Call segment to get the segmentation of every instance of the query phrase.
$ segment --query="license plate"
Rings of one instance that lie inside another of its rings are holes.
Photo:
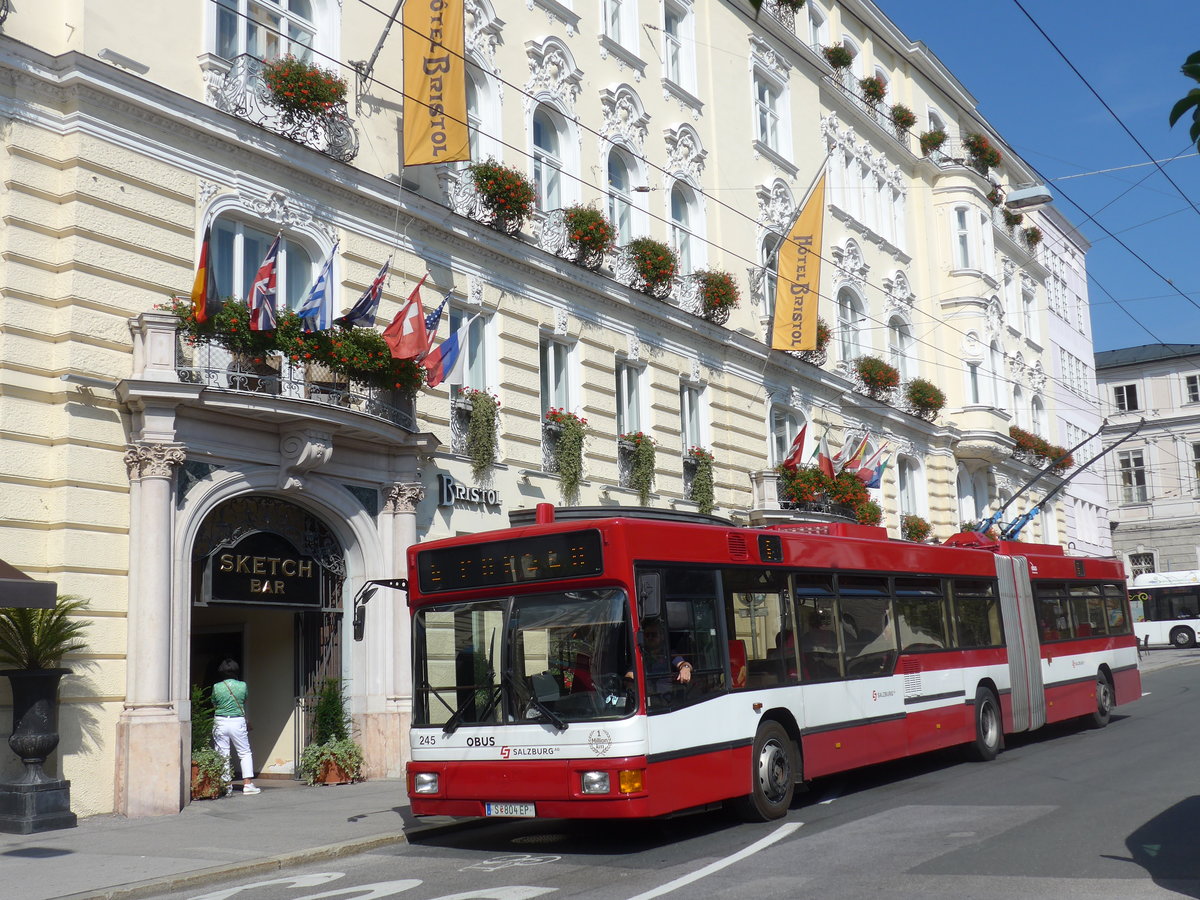
[[[485,816],[513,817],[536,817],[535,803],[487,802],[485,806]]]

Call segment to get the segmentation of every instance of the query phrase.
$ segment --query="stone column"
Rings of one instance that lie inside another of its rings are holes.
[[[406,594],[402,591],[381,588],[370,604],[389,604],[388,616],[379,608],[368,613],[368,622],[373,611],[377,622],[390,622],[391,630],[382,644],[381,660],[390,670],[384,682],[386,700],[384,713],[366,716],[363,725],[367,777],[403,778],[408,757],[408,732],[411,721],[412,689],[410,639],[411,630]],[[416,539],[416,507],[424,497],[424,487],[418,482],[396,482],[386,488],[384,513],[392,515],[391,569],[387,576],[393,578],[407,577],[406,551]]]
[[[130,593],[128,602],[127,671],[126,700],[117,727],[116,806],[121,814],[132,817],[178,813],[186,799],[185,789],[191,773],[182,771],[187,750],[183,745],[184,728],[171,692],[173,665],[183,665],[186,661],[173,659],[173,622],[172,581],[173,512],[172,493],[175,471],[187,458],[181,444],[141,442],[129,445],[125,458],[131,481],[130,566]]]

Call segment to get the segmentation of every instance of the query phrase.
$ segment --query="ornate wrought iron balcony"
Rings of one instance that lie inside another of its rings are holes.
[[[275,103],[273,96],[263,77],[264,61],[244,53],[234,59],[227,73],[215,85],[210,97],[218,108],[300,144],[343,162],[350,162],[357,155],[359,142],[355,126],[347,114],[345,103],[340,103],[327,112],[318,114],[296,113],[282,109]]]

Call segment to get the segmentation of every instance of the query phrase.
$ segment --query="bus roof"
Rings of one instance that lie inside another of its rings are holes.
[[[1180,570],[1182,571],[1146,573],[1140,574],[1134,577],[1131,583],[1132,587],[1146,587],[1191,584],[1200,583],[1200,571],[1196,570]]]

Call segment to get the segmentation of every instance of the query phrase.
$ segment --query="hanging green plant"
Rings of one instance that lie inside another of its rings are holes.
[[[919,144],[923,155],[927,156],[931,153],[939,149],[945,142],[947,138],[946,132],[941,129],[936,129],[924,132],[919,137]]]
[[[915,378],[905,386],[905,398],[912,409],[920,416],[931,418],[943,409],[946,403],[946,395],[936,385],[925,379]]]
[[[687,457],[694,467],[691,485],[690,499],[698,504],[699,510],[702,514],[711,514],[715,507],[715,490],[713,466],[714,462],[713,454],[704,448],[693,446],[688,449]]]
[[[605,257],[613,248],[616,236],[616,229],[601,212],[593,207],[581,205],[573,205],[564,210],[564,222],[566,227],[568,240],[575,251],[575,262],[589,269],[595,269],[602,263]]]
[[[618,439],[629,447],[630,459],[630,487],[637,491],[640,505],[644,506],[648,505],[654,479],[656,458],[656,442],[649,436],[639,431],[622,434]]]
[[[524,221],[532,211],[536,196],[532,183],[517,169],[504,166],[492,159],[473,164],[468,168],[481,202],[494,218],[493,226],[512,235],[519,231]]]
[[[639,283],[634,286],[644,293],[659,298],[665,297],[678,270],[678,260],[674,251],[666,244],[648,237],[642,237],[631,240],[627,247]]]
[[[335,74],[290,55],[265,63],[262,71],[263,79],[271,94],[273,104],[289,117],[314,116],[326,113],[345,100],[347,89],[346,81]]]
[[[887,84],[881,76],[876,75],[868,77],[859,80],[859,87],[863,97],[872,107],[883,100],[887,92]]]
[[[913,111],[908,107],[902,104],[896,104],[891,107],[890,113],[890,117],[894,125],[899,129],[903,131],[907,131],[913,127],[917,122],[917,118]]]
[[[1011,228],[1020,225],[1024,219],[1024,215],[1018,212],[1014,212],[1005,208],[1002,212],[1003,219],[1006,225]]]
[[[898,386],[900,381],[899,371],[894,367],[878,357],[867,355],[856,358],[854,363],[856,372],[864,385],[867,395],[874,399],[879,399],[886,395],[888,391]]]
[[[545,423],[557,433],[553,454],[563,496],[569,499],[576,496],[582,480],[583,445],[587,427],[587,419],[559,408],[552,408],[545,413]]]
[[[473,475],[478,479],[494,464],[497,450],[497,423],[500,404],[498,397],[486,391],[464,388],[459,397],[470,404],[470,413],[466,441],[466,454],[469,458]]]
[[[906,514],[901,516],[900,527],[902,537],[906,540],[922,543],[928,540],[932,530],[932,526],[926,520],[919,516]]]
[[[834,69],[839,71],[849,68],[853,63],[854,55],[843,43],[823,47],[821,52],[828,64]]]

